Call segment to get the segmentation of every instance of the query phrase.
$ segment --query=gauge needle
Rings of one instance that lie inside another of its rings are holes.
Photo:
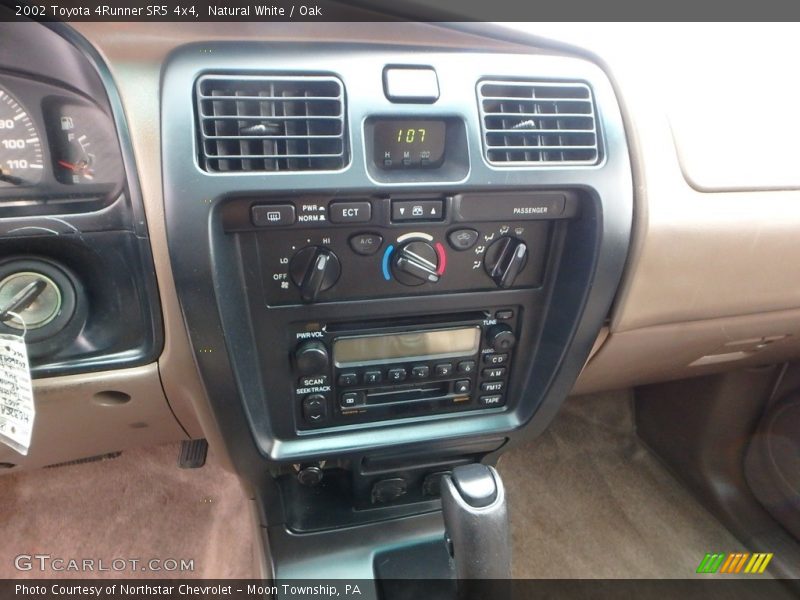
[[[92,173],[87,164],[78,164],[78,165],[62,160],[58,160],[58,164],[75,172],[81,175],[87,179],[93,179]]]
[[[21,185],[25,183],[25,180],[15,176],[6,173],[0,168],[0,181],[6,182],[15,185]]]

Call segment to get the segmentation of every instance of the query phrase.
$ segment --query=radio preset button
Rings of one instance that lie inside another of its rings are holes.
[[[387,375],[389,381],[396,382],[404,381],[407,376],[407,372],[405,368],[393,368],[388,371]]]
[[[338,384],[344,386],[348,386],[355,385],[358,381],[358,377],[357,373],[350,372],[346,373],[341,373],[338,377]]]
[[[341,395],[340,400],[340,407],[344,409],[349,408],[360,406],[365,404],[366,398],[363,392],[349,392]]]
[[[381,371],[368,371],[364,373],[364,382],[368,384],[380,383],[382,379],[382,375]]]
[[[453,367],[452,363],[443,363],[435,365],[434,369],[436,377],[445,377],[451,375],[453,371]]]
[[[468,374],[474,372],[476,365],[475,361],[462,361],[458,363],[457,368],[458,372],[461,373]]]
[[[482,374],[483,377],[489,379],[496,379],[504,377],[506,372],[506,367],[501,367],[499,368],[489,368],[483,369]]]
[[[485,364],[494,365],[502,365],[506,363],[508,359],[508,354],[504,353],[485,354],[483,360]]]
[[[460,380],[455,382],[454,387],[454,392],[461,394],[465,393],[469,393],[471,388],[471,384],[470,380]]]
[[[302,404],[302,410],[304,419],[310,424],[315,425],[319,424],[327,420],[328,415],[326,398],[318,393],[304,398]]]
[[[330,211],[329,218],[332,223],[368,223],[371,219],[371,204],[367,201],[359,201],[357,202],[332,202],[330,205]]]
[[[498,392],[502,390],[504,385],[503,381],[494,381],[492,382],[486,382],[481,384],[481,391],[486,392]]]
[[[486,407],[492,407],[501,406],[505,404],[503,396],[499,394],[491,395],[481,396],[479,399],[479,405]]]
[[[381,235],[373,233],[360,233],[353,236],[349,239],[349,243],[352,250],[358,254],[365,256],[371,255],[377,252],[382,245],[383,239]]]
[[[411,375],[413,379],[424,379],[429,377],[430,372],[430,368],[426,365],[417,365],[412,368]]]

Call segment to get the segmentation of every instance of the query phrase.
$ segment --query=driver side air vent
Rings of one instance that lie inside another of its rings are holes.
[[[478,87],[479,105],[483,134],[485,157],[490,164],[501,166],[548,165],[572,165],[595,164],[599,158],[598,142],[594,106],[591,89],[581,82],[481,81]]]
[[[328,76],[238,76],[206,75],[198,79],[195,90],[198,125],[199,160],[201,167],[210,172],[259,172],[335,170],[343,168],[348,161],[345,140],[345,114],[344,89],[340,79]]]

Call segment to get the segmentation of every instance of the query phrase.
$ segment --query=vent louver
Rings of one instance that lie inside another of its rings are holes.
[[[239,76],[205,75],[197,81],[195,92],[198,118],[200,163],[205,170],[211,172],[308,171],[342,169],[347,162],[344,89],[341,81],[334,77],[320,76]]]
[[[594,164],[599,160],[598,142],[592,90],[586,85],[578,82],[545,82],[483,81],[477,86],[486,160],[495,165],[573,165]]]

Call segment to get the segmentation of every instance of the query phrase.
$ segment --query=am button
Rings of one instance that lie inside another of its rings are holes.
[[[355,201],[351,202],[334,202],[330,204],[329,215],[330,221],[334,223],[368,223],[371,219],[371,204],[367,201]]]

